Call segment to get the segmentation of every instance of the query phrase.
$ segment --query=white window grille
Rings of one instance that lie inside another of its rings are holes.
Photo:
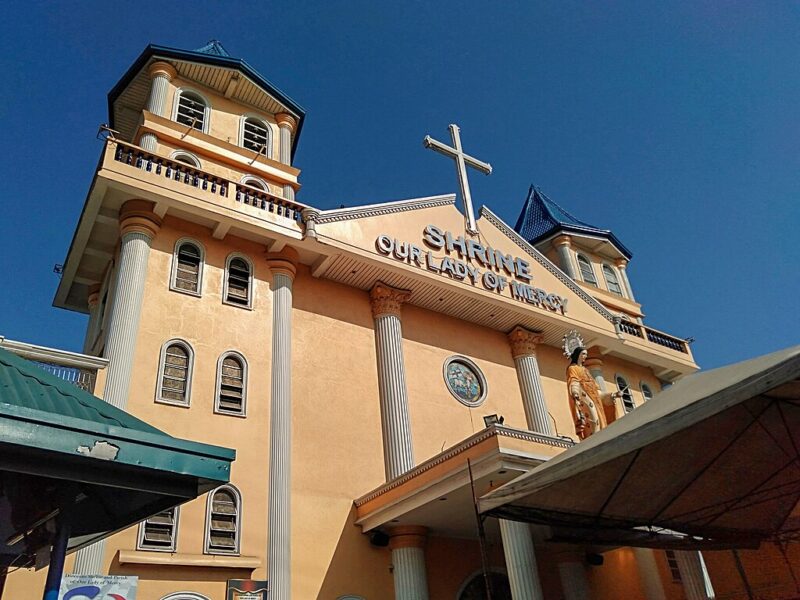
[[[245,117],[242,132],[242,146],[245,148],[266,156],[270,156],[270,129],[266,122],[255,117]]]
[[[179,123],[189,126],[200,131],[205,131],[207,107],[205,100],[199,94],[189,91],[184,91],[180,93],[178,102],[175,120]]]
[[[625,413],[629,413],[634,410],[635,406],[629,385],[625,379],[620,375],[616,375],[615,379],[618,389],[621,393],[623,406]]]

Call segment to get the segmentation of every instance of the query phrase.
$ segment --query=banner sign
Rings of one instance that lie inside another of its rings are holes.
[[[134,576],[110,576],[88,575],[67,575],[62,578],[59,595],[59,600],[136,600],[138,577]]]
[[[264,580],[245,580],[233,579],[227,581],[227,591],[226,600],[268,600],[269,596],[268,589],[268,581]]]

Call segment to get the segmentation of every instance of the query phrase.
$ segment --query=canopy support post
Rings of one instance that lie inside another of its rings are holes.
[[[746,574],[738,552],[735,548],[732,552],[735,562],[737,570],[742,580],[746,590],[748,599],[750,600],[754,600],[753,592]]]
[[[491,581],[489,576],[488,563],[488,558],[486,550],[485,537],[485,533],[483,523],[483,519],[479,511],[470,459],[467,459],[467,463],[470,481],[473,503],[477,526],[481,559],[485,585],[486,596],[487,600],[492,600],[493,597]]]
[[[57,519],[56,534],[52,547],[48,572],[43,595],[43,600],[58,600],[59,593],[64,566],[70,531],[70,525],[62,509]]]

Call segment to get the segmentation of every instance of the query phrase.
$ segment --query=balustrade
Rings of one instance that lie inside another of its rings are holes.
[[[688,354],[687,342],[686,341],[642,325],[623,319],[619,322],[620,329],[623,333],[647,340],[652,343],[680,352]]]

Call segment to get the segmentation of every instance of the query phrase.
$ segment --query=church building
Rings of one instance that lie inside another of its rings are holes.
[[[553,539],[547,528],[505,519],[476,519],[476,499],[525,473],[657,397],[663,387],[697,370],[688,341],[648,326],[626,268],[633,254],[612,232],[583,222],[534,186],[529,189],[516,224],[507,224],[488,207],[473,207],[465,170],[492,168],[462,150],[459,128],[450,125],[450,140],[425,139],[445,169],[455,160],[462,192],[327,210],[296,200],[301,180],[294,153],[304,124],[304,109],[246,62],[230,56],[217,41],[195,51],[149,45],[110,91],[102,153],[68,252],[54,305],[89,315],[83,353],[110,359],[93,393],[172,435],[236,449],[230,483],[81,550],[67,560],[66,573],[137,576],[139,600],[224,600],[231,580],[267,581],[270,600],[471,600],[485,597],[489,585],[494,599],[692,599],[709,597],[710,587],[700,553],[572,544]],[[568,386],[565,340],[588,350],[579,363],[604,401],[594,403]],[[5,593],[12,600],[30,599],[36,574],[20,572],[9,577]],[[467,149],[481,144],[464,136]]]

